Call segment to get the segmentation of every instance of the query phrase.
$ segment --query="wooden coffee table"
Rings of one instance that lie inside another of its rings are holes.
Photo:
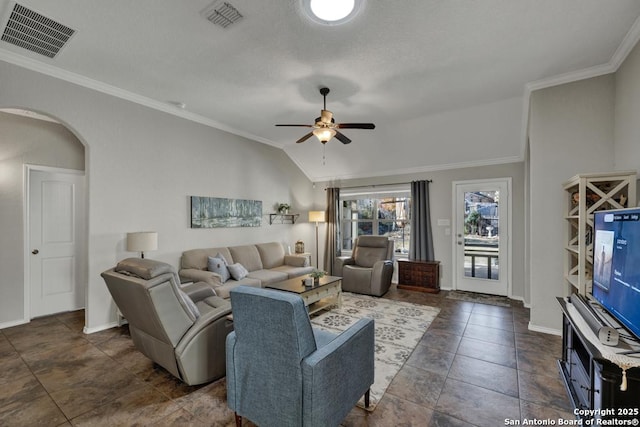
[[[308,309],[309,315],[326,308],[331,305],[335,304],[340,308],[342,304],[342,300],[341,277],[331,276],[325,276],[319,279],[319,283],[311,287],[305,286],[303,283],[305,279],[309,278],[308,274],[291,279],[267,285],[265,285],[265,288],[295,293],[301,296],[305,305]]]

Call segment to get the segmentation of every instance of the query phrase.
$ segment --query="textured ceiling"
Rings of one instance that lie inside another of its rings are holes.
[[[368,0],[358,15],[346,25],[330,27],[317,24],[303,16],[299,0],[281,1],[230,0],[244,16],[239,22],[223,30],[199,15],[212,1],[138,0],[24,0],[19,3],[76,30],[68,44],[53,60],[0,41],[0,59],[13,60],[20,55],[41,63],[56,76],[67,71],[136,94],[169,110],[284,149],[312,180],[358,177],[498,162],[521,157],[525,84],[610,63],[627,35],[635,31],[640,13],[639,0],[412,0],[394,1]],[[305,128],[275,128],[274,123],[312,123],[322,107],[321,85],[332,89],[326,101],[337,122],[375,122],[376,130],[344,130],[353,142],[346,146],[333,139],[326,145],[323,164],[323,147],[315,138],[296,146],[295,141],[306,132]],[[4,24],[14,1],[0,0],[0,23]],[[171,102],[186,103],[185,111],[172,106]]]

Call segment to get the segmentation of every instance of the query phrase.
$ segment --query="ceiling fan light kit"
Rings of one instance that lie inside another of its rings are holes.
[[[320,89],[320,94],[324,97],[324,102],[320,117],[316,118],[314,125],[298,124],[276,124],[276,126],[295,127],[306,127],[314,129],[295,142],[301,143],[307,140],[314,134],[323,145],[334,137],[344,144],[348,144],[352,141],[337,129],[345,128],[348,129],[375,129],[374,123],[335,123],[332,112],[326,109],[326,97],[331,89],[324,87]]]

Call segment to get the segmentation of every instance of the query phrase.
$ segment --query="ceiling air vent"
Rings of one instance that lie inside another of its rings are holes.
[[[226,28],[240,20],[243,16],[235,7],[228,2],[222,1],[216,1],[204,10],[200,14],[214,24],[218,25],[224,28]]]
[[[76,31],[68,27],[16,3],[2,34],[1,40],[48,57],[53,59],[60,50]]]

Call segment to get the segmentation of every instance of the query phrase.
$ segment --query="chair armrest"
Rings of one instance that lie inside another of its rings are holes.
[[[394,268],[392,260],[385,260],[381,261],[377,261],[373,266],[371,277],[371,295],[378,296],[384,295],[390,287]]]
[[[180,340],[175,349],[175,355],[182,380],[189,385],[196,385],[218,379],[225,375],[225,338],[233,329],[233,323],[226,318],[231,312],[230,302],[226,302],[202,314]],[[207,300],[219,298],[214,296],[207,299]],[[218,301],[210,306],[217,306]]]
[[[187,285],[180,287],[191,299],[195,303],[196,303],[205,299],[212,296],[215,296],[216,294],[214,290],[209,283],[202,282],[198,282]]]
[[[375,340],[374,319],[361,319],[324,346],[320,348],[302,361],[302,369],[304,385],[303,410],[303,419],[309,419],[334,411],[335,402],[341,402],[345,405],[351,405],[355,402],[367,391],[374,381],[374,366]],[[344,386],[349,383],[349,387]]]
[[[297,255],[285,255],[284,261],[285,265],[297,267],[305,267],[309,266],[309,260],[307,256]]]
[[[219,274],[204,270],[194,269],[181,269],[179,274],[182,279],[186,279],[190,280],[194,282],[204,282],[214,286],[222,286],[222,279]]]
[[[338,276],[343,276],[342,272],[345,265],[353,265],[355,264],[355,260],[351,257],[343,256],[339,257],[336,257],[336,258],[334,262],[334,268],[333,275]]]
[[[180,355],[188,345],[190,341],[211,324],[220,319],[226,322],[225,316],[231,314],[231,303],[225,300],[226,303],[202,314],[180,340],[175,350],[177,355]]]

